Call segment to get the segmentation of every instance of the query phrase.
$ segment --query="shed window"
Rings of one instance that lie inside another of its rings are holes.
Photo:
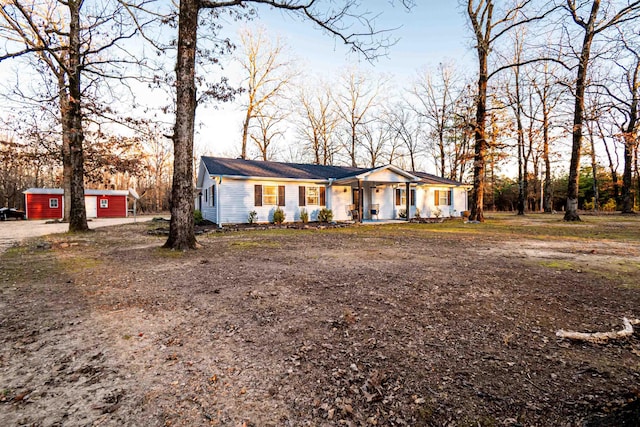
[[[59,207],[58,200],[57,198],[50,198],[49,201],[49,208],[56,209]]]
[[[434,200],[434,204],[437,206],[442,206],[451,205],[451,191],[449,190],[435,190]]]
[[[108,208],[108,199],[100,199],[100,208]]]

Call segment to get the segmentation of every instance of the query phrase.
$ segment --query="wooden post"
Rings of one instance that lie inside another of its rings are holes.
[[[409,221],[410,221],[411,216],[410,213],[410,184],[408,181],[406,184],[406,220]]]

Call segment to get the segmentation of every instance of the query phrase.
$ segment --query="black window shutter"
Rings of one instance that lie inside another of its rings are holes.
[[[320,196],[319,194],[320,200],[320,206],[325,206],[326,204],[326,191],[325,187],[320,187]]]
[[[262,185],[256,184],[254,187],[254,205],[257,206],[262,206]]]
[[[398,206],[401,204],[401,189],[396,189],[395,192],[395,205]]]
[[[451,189],[448,193],[448,205],[452,205],[453,194],[453,190]]]
[[[415,189],[411,189],[410,192],[410,204],[411,206],[415,206],[416,202],[415,201],[416,191]]]
[[[434,204],[435,206],[439,206],[439,190],[434,190]]]
[[[306,206],[306,191],[305,186],[299,186],[299,206]]]
[[[278,186],[278,206],[285,206],[285,186]]]

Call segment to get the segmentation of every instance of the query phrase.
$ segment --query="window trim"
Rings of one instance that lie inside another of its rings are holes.
[[[59,207],[59,199],[57,198],[49,198],[49,208],[52,209],[58,209]]]
[[[109,206],[109,200],[107,199],[100,199],[100,208],[103,209],[107,209]]]

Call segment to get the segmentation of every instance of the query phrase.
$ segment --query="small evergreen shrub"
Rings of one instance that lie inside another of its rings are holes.
[[[278,208],[274,211],[273,216],[273,222],[279,225],[283,223],[286,217],[285,213],[284,212],[281,208]]]
[[[324,208],[318,212],[318,221],[323,223],[327,223],[332,221],[333,219],[333,213],[331,209]]]
[[[194,221],[195,225],[200,225],[204,220],[202,213],[200,210],[194,210],[193,214],[194,218]]]
[[[253,211],[250,211],[248,217],[248,223],[251,224],[255,223],[257,219],[257,213],[254,209]]]
[[[303,208],[300,212],[300,219],[304,224],[308,223],[309,219],[309,215],[307,211]]]

